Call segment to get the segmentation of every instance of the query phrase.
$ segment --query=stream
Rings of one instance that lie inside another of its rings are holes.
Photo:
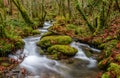
[[[36,42],[38,42],[43,34],[46,32],[47,32],[47,27],[48,29],[51,25],[50,22],[45,22],[43,28],[41,28],[39,29],[41,33],[40,35],[36,36],[31,36],[24,39],[23,40],[25,43],[24,49],[23,51],[19,50],[13,56],[12,54],[8,56],[11,58],[18,60],[20,63],[15,70],[19,70],[18,71],[23,68],[27,70],[27,72],[24,76],[20,70],[19,74],[14,78],[95,78],[97,74],[98,71],[99,73],[99,69],[97,67],[97,62],[94,57],[87,57],[84,52],[86,48],[93,51],[94,52],[99,53],[100,51],[100,50],[90,47],[89,45],[74,41],[70,44],[71,46],[76,48],[78,49],[78,53],[71,59],[67,60],[63,60],[59,61],[53,60],[48,58],[44,55],[40,55],[39,52],[41,48],[39,48],[36,44]],[[68,62],[70,63],[66,63],[66,61]],[[72,62],[74,63],[71,63]]]

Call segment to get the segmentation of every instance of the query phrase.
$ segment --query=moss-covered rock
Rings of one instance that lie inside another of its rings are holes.
[[[47,36],[56,35],[55,33],[49,31],[49,32],[44,33],[42,36],[43,37]]]
[[[15,49],[19,49],[23,48],[25,43],[24,42],[22,39],[18,39],[14,45],[15,45]]]
[[[32,33],[33,35],[40,34],[40,32],[37,28],[36,30],[33,30]]]
[[[75,48],[68,45],[54,45],[50,47],[47,49],[47,50],[49,54],[55,55],[55,57],[60,58],[58,57],[62,58],[62,56],[65,57],[63,56],[69,57],[70,56],[74,56],[77,52],[78,50]]]
[[[23,35],[24,37],[32,35],[32,30],[34,30],[30,27],[24,27],[23,30],[24,34]]]
[[[85,53],[87,57],[91,57],[92,55],[93,54],[89,51],[85,52]]]
[[[68,36],[45,36],[47,37],[43,37],[37,44],[38,46],[46,48],[47,47],[49,47],[53,45],[58,44],[64,45],[69,44],[72,42],[72,38]]]

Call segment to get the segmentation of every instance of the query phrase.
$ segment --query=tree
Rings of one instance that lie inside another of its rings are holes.
[[[13,2],[16,6],[20,12],[22,16],[26,23],[30,25],[34,28],[33,26],[35,25],[31,18],[29,16],[26,10],[20,1],[21,0],[12,0]]]
[[[92,33],[93,32],[95,31],[95,30],[92,25],[88,20],[86,16],[82,10],[81,8],[78,0],[75,0],[76,6],[76,8],[79,12],[84,20],[87,24],[87,25]]]

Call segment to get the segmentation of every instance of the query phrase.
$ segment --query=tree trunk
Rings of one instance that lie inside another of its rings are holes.
[[[22,16],[26,23],[32,26],[34,26],[34,23],[29,16],[26,10],[22,4],[21,2],[20,4],[20,0],[12,0],[13,2],[16,6],[20,12]]]
[[[120,10],[119,1],[117,0],[115,0],[117,8],[119,11],[120,13]]]
[[[69,18],[71,18],[72,14],[71,13],[71,9],[70,0],[68,0],[68,8],[69,14]]]
[[[94,32],[95,30],[91,24],[89,22],[83,11],[81,10],[78,0],[75,0],[76,6],[76,8],[79,12],[84,20],[87,24],[87,25],[91,32]]]

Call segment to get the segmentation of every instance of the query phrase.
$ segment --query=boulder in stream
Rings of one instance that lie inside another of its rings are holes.
[[[38,46],[46,48],[47,47],[49,47],[56,44],[65,45],[70,44],[72,42],[72,38],[68,36],[45,36],[47,37],[43,37],[37,44]]]
[[[75,55],[78,51],[77,49],[68,45],[54,45],[50,47],[47,49],[48,54],[54,55],[53,56],[53,58],[57,59],[61,59],[70,57]]]

